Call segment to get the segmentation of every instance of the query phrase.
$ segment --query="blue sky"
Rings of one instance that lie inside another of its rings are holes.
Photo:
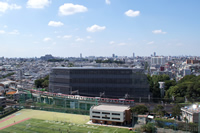
[[[83,57],[88,56],[111,56],[113,53],[119,56],[132,56],[133,51],[138,56],[148,56],[155,52],[159,55],[192,55],[199,56],[200,42],[200,0],[0,0],[0,56],[11,57],[39,57],[46,54],[52,54],[53,56],[68,57],[70,56],[77,57],[82,53]]]

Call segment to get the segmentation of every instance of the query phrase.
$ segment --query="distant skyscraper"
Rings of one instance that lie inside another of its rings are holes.
[[[135,53],[133,53],[133,60],[135,57]]]
[[[80,53],[80,58],[82,58],[82,53]]]
[[[154,56],[156,56],[156,52],[154,52]]]
[[[115,58],[115,54],[112,54],[112,57]]]

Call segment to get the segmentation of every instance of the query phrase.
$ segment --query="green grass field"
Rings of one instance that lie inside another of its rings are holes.
[[[0,128],[13,123],[14,121],[16,122],[22,120],[26,118],[32,118],[28,120],[12,126],[4,129],[0,131],[2,133],[53,133],[90,133],[125,133],[130,132],[128,129],[124,128],[119,128],[100,126],[86,124],[89,120],[89,116],[71,114],[52,112],[43,111],[37,110],[24,109],[14,113],[15,116],[8,120],[4,122],[0,123]],[[5,119],[10,116],[7,116]],[[9,115],[12,116],[13,114]],[[1,118],[0,121],[2,120]]]
[[[131,132],[127,130],[129,129],[108,127],[89,125],[83,124],[79,124],[64,122],[59,122],[44,120],[35,119],[32,119],[25,121],[10,127],[5,129],[1,130],[1,133],[5,133],[9,132],[16,133],[37,133],[35,132],[44,133],[82,133],[89,133],[87,132],[94,133],[126,133]]]
[[[61,121],[67,122],[80,124],[84,124],[89,121],[89,116],[83,115],[69,114],[65,113],[51,112],[38,110],[24,109],[19,111],[13,114],[16,115],[16,116],[2,123],[0,123],[0,128],[13,123],[14,121],[16,122],[22,120],[26,118],[32,118],[44,120]],[[5,119],[8,117],[14,115],[12,114],[4,118]],[[1,118],[0,120],[2,120]]]

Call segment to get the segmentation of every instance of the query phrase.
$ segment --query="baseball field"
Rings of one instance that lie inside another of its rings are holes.
[[[121,128],[102,126],[87,124],[86,124],[89,120],[89,116],[83,115],[70,114],[64,113],[52,112],[36,110],[27,109],[23,109],[2,119],[0,119],[0,132],[3,133],[122,133],[131,132],[126,128]]]

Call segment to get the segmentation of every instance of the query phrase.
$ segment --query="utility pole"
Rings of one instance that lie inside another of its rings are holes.
[[[198,125],[198,133],[200,133],[200,111],[199,113],[198,116],[199,114]]]

